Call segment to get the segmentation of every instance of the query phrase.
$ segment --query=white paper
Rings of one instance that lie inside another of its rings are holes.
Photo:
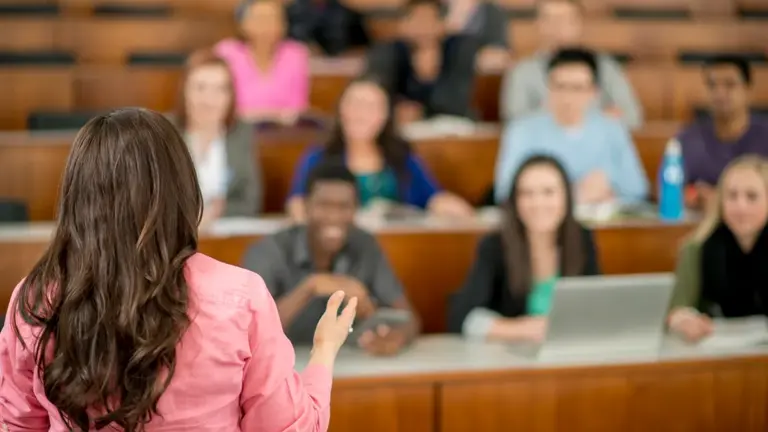
[[[764,316],[754,316],[752,317],[716,320],[715,319],[713,335],[702,341],[700,347],[707,349],[742,348],[754,346],[768,342],[768,319]]]

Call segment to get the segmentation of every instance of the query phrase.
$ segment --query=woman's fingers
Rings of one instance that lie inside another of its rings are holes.
[[[345,329],[351,328],[355,317],[358,301],[357,297],[353,297],[353,298],[349,300],[346,306],[343,310],[341,314],[338,318],[338,325]],[[343,298],[343,292],[342,295]]]
[[[340,290],[333,293],[328,300],[325,313],[329,315],[335,317],[338,313],[339,308],[343,300],[345,295],[343,291]]]

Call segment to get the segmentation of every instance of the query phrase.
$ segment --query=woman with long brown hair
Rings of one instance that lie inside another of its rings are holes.
[[[522,165],[513,182],[512,191],[505,207],[500,231],[488,235],[480,241],[475,262],[461,290],[453,296],[449,309],[449,330],[472,338],[511,341],[541,341],[545,334],[547,322],[546,316],[549,311],[555,283],[559,277],[599,274],[595,248],[591,234],[574,219],[572,191],[563,167],[554,159],[548,156],[533,156]]]
[[[110,428],[132,432],[145,430],[246,431],[325,430],[328,424],[332,368],[336,354],[348,334],[357,300],[352,298],[339,316],[343,293],[333,294],[317,327],[312,359],[300,377],[293,369],[294,349],[283,333],[274,301],[259,275],[214,260],[197,252],[197,229],[202,213],[202,200],[192,160],[180,135],[169,121],[155,112],[127,108],[94,118],[76,135],[63,177],[56,228],[48,248],[26,278],[14,290],[5,327],[0,335],[0,426],[10,430],[48,430],[56,432]]]

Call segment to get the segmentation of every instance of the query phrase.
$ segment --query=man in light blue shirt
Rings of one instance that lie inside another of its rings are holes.
[[[546,154],[557,158],[563,165],[573,185],[577,204],[597,204],[610,201],[633,202],[644,200],[648,194],[648,182],[628,130],[619,121],[604,114],[597,107],[597,67],[594,53],[579,49],[565,49],[558,52],[550,61],[548,67],[548,106],[544,112],[525,117],[508,125],[502,137],[495,172],[495,201],[501,204],[508,199],[512,182],[520,165],[531,156],[538,154]]]

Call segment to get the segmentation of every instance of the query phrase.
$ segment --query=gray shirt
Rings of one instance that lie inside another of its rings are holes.
[[[521,61],[514,67],[508,70],[503,78],[502,91],[500,98],[500,108],[502,120],[506,122],[536,112],[542,108],[547,98],[547,67],[551,56],[546,53],[540,53]],[[599,54],[597,58],[598,63],[599,85],[601,90],[600,101],[602,107],[616,106],[621,110],[623,121],[631,130],[641,127],[643,120],[642,108],[638,102],[634,92],[619,63],[609,55]]]
[[[294,226],[267,237],[250,247],[244,258],[243,267],[253,271],[261,276],[276,301],[298,287],[304,279],[316,273],[312,260],[308,244],[307,230],[305,226]],[[334,259],[332,272],[353,277],[361,282],[368,290],[372,300],[376,306],[391,307],[404,297],[402,285],[395,275],[374,236],[358,228],[352,228],[349,233],[347,243],[340,253]],[[308,344],[312,342],[316,325],[325,310],[327,298],[313,298],[286,330],[286,335],[295,344]]]

